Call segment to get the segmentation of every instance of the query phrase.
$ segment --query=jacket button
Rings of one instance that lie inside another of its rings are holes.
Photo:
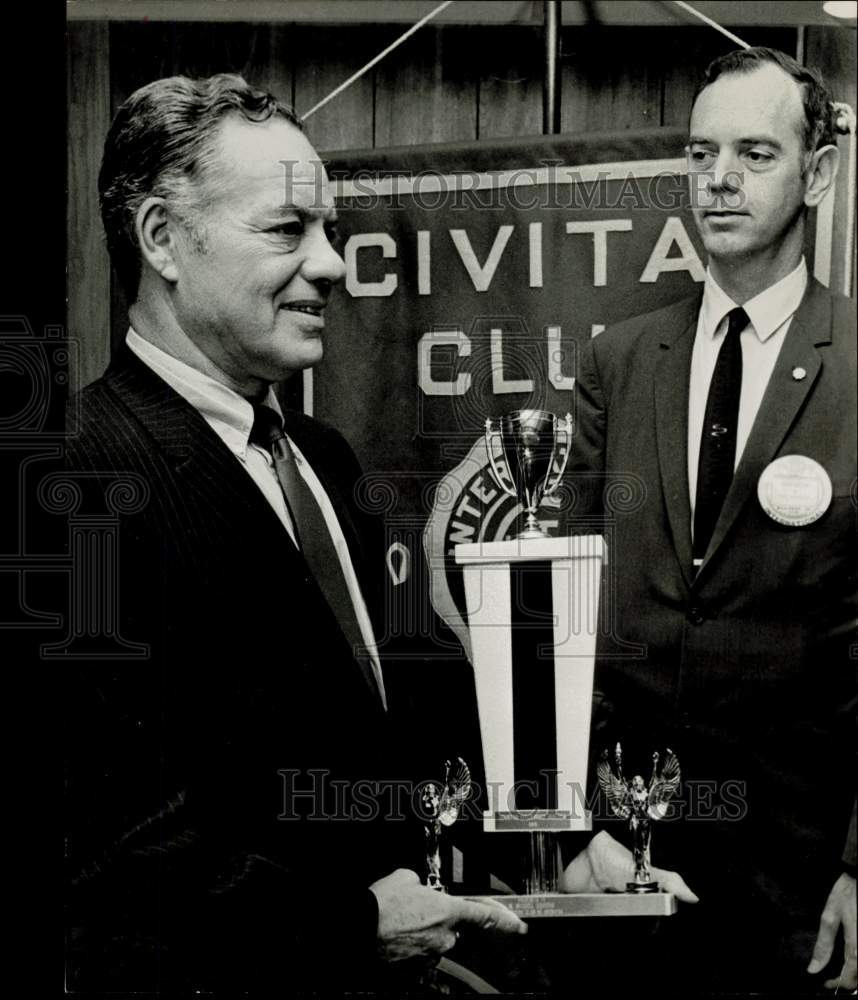
[[[697,626],[702,624],[705,620],[705,616],[702,609],[696,606],[692,606],[687,611],[687,619],[690,624]]]

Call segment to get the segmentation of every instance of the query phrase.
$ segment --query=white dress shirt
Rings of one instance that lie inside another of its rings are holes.
[[[260,490],[295,543],[295,530],[269,450],[248,442],[253,422],[253,406],[248,400],[230,388],[168,354],[129,328],[125,343],[135,355],[196,409],[236,458]],[[341,566],[364,642],[368,650],[381,699],[386,709],[386,697],[373,629],[342,529],[330,500],[318,478],[294,441],[286,435],[294,453],[296,467],[320,506]],[[282,412],[273,390],[270,386],[265,403],[282,417]]]
[[[806,265],[803,257],[794,271],[744,304],[750,323],[740,334],[743,364],[734,470],[738,466],[793,316],[804,296],[808,281]],[[738,305],[718,286],[711,272],[707,271],[691,361],[689,395],[687,460],[692,533],[698,474],[699,454],[709,388],[719,352],[727,330],[727,314]]]

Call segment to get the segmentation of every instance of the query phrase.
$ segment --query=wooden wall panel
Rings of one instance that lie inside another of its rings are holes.
[[[295,26],[290,29],[298,44],[293,45],[295,82],[295,108],[302,115],[369,61],[388,44],[389,31],[380,31],[377,27],[361,26],[351,28],[347,31]],[[370,148],[373,144],[375,72],[371,70],[308,119],[306,133],[319,151]]]
[[[426,27],[406,42],[377,66],[375,145],[380,147],[477,139],[477,104],[478,74],[476,54],[487,41],[485,31],[475,27]]]
[[[257,26],[251,54],[248,63],[243,72],[247,80],[253,85],[269,91],[285,104],[295,107],[295,67],[300,55],[300,42],[290,25]]]
[[[493,27],[486,37],[486,44],[479,45],[477,55],[479,70],[478,116],[478,134],[480,139],[542,134],[542,97],[544,66],[544,46],[541,28],[522,27]]]
[[[845,30],[841,28],[810,27],[806,29],[805,44],[805,60],[807,65],[820,71],[833,91],[835,99],[848,102],[855,108],[858,101],[856,82],[856,59],[858,59],[858,38],[854,30]]]
[[[83,22],[68,25],[68,200],[67,269],[68,293],[67,325],[68,337],[78,343],[79,367],[70,372],[71,389],[82,388],[100,375],[108,363],[110,354],[110,265],[103,239],[97,196],[97,178],[104,139],[111,117],[109,79],[109,35],[107,24]]]
[[[116,22],[111,27],[111,48],[112,94],[115,108],[136,89],[151,80],[170,75],[206,76],[219,72],[252,73],[255,66],[267,59],[270,28],[238,22],[232,23],[154,22]]]
[[[658,29],[599,28],[582,27],[564,29],[562,33],[561,63],[562,67],[562,101],[561,128],[563,132],[607,131],[630,128],[641,128],[660,125],[661,83],[661,67],[653,64],[652,47],[657,40]]]

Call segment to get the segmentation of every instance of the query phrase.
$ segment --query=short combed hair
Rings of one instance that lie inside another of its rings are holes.
[[[195,230],[192,214],[200,205],[200,184],[215,169],[214,140],[219,124],[229,115],[239,114],[250,123],[265,123],[277,114],[302,131],[304,126],[292,110],[269,93],[250,86],[240,75],[220,74],[199,80],[180,76],[159,79],[137,90],[121,106],[107,134],[98,182],[101,213],[110,258],[130,304],[136,298],[141,272],[141,259],[135,231],[135,217],[140,206],[150,195],[167,199],[179,217]]]
[[[692,101],[692,110],[700,93],[722,75],[734,73],[748,73],[768,63],[776,65],[801,86],[804,111],[802,138],[806,151],[812,152],[826,145],[835,143],[835,112],[830,91],[817,71],[802,66],[792,57],[778,50],[765,47],[753,47],[732,51],[712,61],[707,68]]]

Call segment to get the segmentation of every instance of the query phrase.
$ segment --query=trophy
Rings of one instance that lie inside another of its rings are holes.
[[[491,418],[486,419],[485,437],[491,477],[499,489],[518,500],[526,512],[526,527],[517,537],[523,539],[539,539],[547,537],[538,524],[536,514],[544,498],[555,492],[561,481],[568,460],[572,430],[572,416],[567,413],[561,426],[556,415],[542,410],[518,410],[500,417],[500,430],[494,428]],[[558,432],[564,435],[563,459],[552,484],[548,483],[555,463]],[[501,448],[508,475],[503,476],[494,445],[496,436],[500,437]]]
[[[592,814],[585,808],[594,674],[602,569],[608,558],[602,535],[546,536],[535,517],[543,499],[557,490],[571,451],[572,419],[537,410],[519,410],[486,422],[485,437],[489,473],[499,491],[515,497],[526,512],[526,527],[515,539],[457,544],[454,559],[462,566],[471,654],[474,672],[489,801],[482,820],[485,832],[529,834],[524,893],[503,895],[502,901],[524,919],[593,916],[667,916],[676,912],[676,897],[667,892],[563,893],[558,890],[562,873],[558,833],[592,830]],[[658,781],[646,793],[656,814],[678,768],[671,754]],[[646,845],[641,838],[641,865],[636,864],[635,886],[652,881],[646,873]],[[615,795],[639,795],[638,785],[628,792],[619,777]],[[638,810],[637,827],[647,836]]]
[[[634,862],[635,866],[634,881],[627,883],[627,891],[635,893],[659,892],[659,884],[652,880],[650,860],[651,822],[665,818],[670,800],[678,788],[680,780],[680,766],[676,756],[668,747],[661,770],[659,770],[660,755],[654,751],[652,772],[648,787],[641,775],[635,775],[629,783],[623,777],[621,745],[618,741],[615,748],[613,769],[610,762],[608,751],[604,750],[597,768],[598,782],[616,816],[628,820],[632,836]]]
[[[429,888],[441,892],[447,892],[441,877],[440,847],[443,828],[452,826],[458,817],[460,809],[470,794],[471,788],[471,780],[469,768],[462,758],[458,758],[455,769],[451,775],[452,766],[449,760],[444,762],[444,775],[442,788],[433,782],[426,782],[421,797],[421,804],[425,818],[426,852],[428,874],[426,883]]]

